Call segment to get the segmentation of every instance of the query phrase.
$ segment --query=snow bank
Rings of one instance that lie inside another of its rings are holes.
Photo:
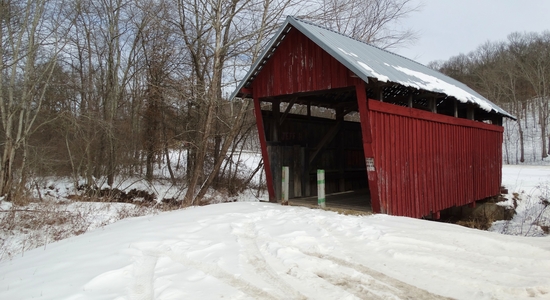
[[[376,299],[437,299],[441,296],[462,299],[517,299],[531,297],[550,298],[550,240],[546,238],[531,238],[501,235],[452,225],[400,217],[377,215],[365,217],[346,216],[326,211],[254,202],[219,204],[124,220],[91,232],[27,252],[21,257],[0,263],[0,299],[211,299],[355,299],[359,298]]]

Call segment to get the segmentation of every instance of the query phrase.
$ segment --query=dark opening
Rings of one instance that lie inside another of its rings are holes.
[[[336,91],[332,90],[317,94],[294,95],[285,97],[261,99],[262,103],[268,102],[272,105],[262,105],[262,111],[265,133],[275,189],[276,200],[281,200],[281,192],[282,166],[289,166],[289,199],[309,199],[312,203],[316,203],[317,189],[317,169],[325,169],[325,177],[327,198],[326,202],[328,206],[350,202],[350,206],[357,205],[370,208],[370,196],[368,192],[368,181],[363,148],[361,127],[357,111],[357,103],[354,90],[344,90]],[[363,195],[358,197],[357,193],[349,193],[352,191],[359,191]],[[332,197],[331,194],[338,194],[338,197]],[[270,106],[270,110],[264,109]]]

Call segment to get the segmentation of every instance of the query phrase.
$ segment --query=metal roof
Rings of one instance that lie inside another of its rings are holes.
[[[275,50],[292,26],[294,27],[345,66],[355,74],[366,82],[371,78],[375,78],[380,81],[387,82],[394,82],[405,86],[437,93],[441,93],[451,96],[464,103],[474,103],[484,110],[490,112],[494,112],[510,118],[515,119],[515,117],[462,83],[452,78],[409,59],[317,25],[289,16],[279,30],[264,49],[261,55],[230,97],[234,99],[243,87],[248,87]]]

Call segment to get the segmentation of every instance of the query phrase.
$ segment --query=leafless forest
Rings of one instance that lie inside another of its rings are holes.
[[[226,164],[228,155],[256,144],[250,103],[245,100],[228,101],[228,94],[259,54],[262,48],[288,14],[311,20],[381,47],[395,47],[414,39],[413,32],[392,30],[392,24],[415,10],[407,0],[299,0],[0,0],[0,51],[1,55],[0,106],[1,125],[0,140],[0,196],[13,201],[28,194],[35,186],[35,179],[46,176],[63,176],[73,178],[76,185],[83,181],[90,188],[100,179],[111,185],[120,176],[143,178],[150,181],[155,180],[154,166],[162,161],[167,165],[172,183],[187,189],[183,201],[188,205],[198,202],[210,187],[237,190],[247,179],[237,177],[235,167]],[[168,155],[174,152],[185,153],[183,161],[169,161]]]
[[[506,41],[494,42],[487,42],[468,54],[461,54],[443,62],[433,62],[429,66],[465,83],[489,99],[505,109],[517,117],[517,121],[505,120],[503,155],[504,162],[510,164],[525,163],[540,164],[548,161],[550,139],[549,124],[550,104],[550,31],[541,33],[511,33]]]

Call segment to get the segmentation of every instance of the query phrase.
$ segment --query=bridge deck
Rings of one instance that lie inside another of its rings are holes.
[[[370,195],[368,190],[360,190],[356,191],[352,191],[332,194],[326,196],[326,209],[339,212],[346,214],[372,214],[372,209],[370,199]],[[289,205],[294,206],[301,206],[313,208],[319,208],[317,197],[313,197],[289,199]]]

